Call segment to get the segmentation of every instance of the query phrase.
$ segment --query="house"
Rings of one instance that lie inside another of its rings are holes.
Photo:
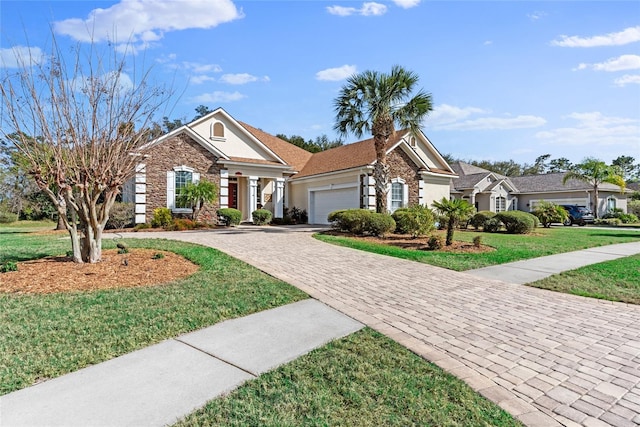
[[[595,212],[595,200],[593,188],[590,184],[577,180],[571,179],[563,183],[565,173],[553,173],[512,177],[503,176],[463,162],[456,162],[451,165],[458,177],[452,180],[452,186],[451,193],[452,197],[461,198],[469,201],[479,210],[487,210],[495,212],[509,210],[534,211],[536,203],[542,200],[559,204],[569,204],[588,207]],[[617,185],[602,182],[599,186],[598,204],[597,209],[599,218],[615,208],[619,208],[626,212],[627,206],[626,189],[623,193]]]
[[[333,210],[351,208],[375,209],[373,166],[376,160],[373,138],[313,154],[250,125],[237,120],[220,108],[203,117],[170,132],[149,143],[137,167],[135,178],[123,189],[123,200],[135,202],[136,223],[150,222],[155,208],[168,207],[175,214],[187,214],[192,210],[180,201],[179,194],[187,183],[206,179],[218,185],[219,195],[217,202],[204,208],[201,215],[210,219],[214,218],[216,209],[227,207],[239,209],[243,214],[243,220],[250,221],[252,212],[258,208],[269,209],[276,218],[283,216],[285,207],[303,209],[308,212],[310,224],[327,224],[327,214]],[[388,206],[392,210],[415,203],[430,205],[433,201],[449,196],[449,184],[455,173],[423,133],[413,134],[408,131],[397,131],[389,142],[387,150],[391,181],[388,194]]]

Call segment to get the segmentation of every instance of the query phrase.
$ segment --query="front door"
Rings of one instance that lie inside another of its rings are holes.
[[[238,207],[238,200],[237,193],[238,187],[236,182],[229,182],[228,184],[229,196],[229,202],[228,206],[231,208],[237,209]]]

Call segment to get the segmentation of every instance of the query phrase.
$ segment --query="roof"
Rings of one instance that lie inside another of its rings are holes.
[[[312,156],[313,154],[295,145],[267,133],[259,129],[253,127],[243,122],[237,122],[257,139],[275,153],[288,164],[292,166],[295,171],[301,171]]]
[[[467,175],[484,174],[484,176],[492,172],[486,169],[460,161],[455,162],[450,164],[451,168],[460,176]]]
[[[537,175],[528,175],[516,177],[511,177],[511,180],[521,193],[534,193],[543,192],[566,191],[583,191],[592,190],[593,186],[588,183],[574,179],[570,179],[563,185],[563,179],[566,173],[552,173]],[[603,183],[599,185],[599,191],[609,191],[620,192],[620,188],[616,185],[607,183]]]

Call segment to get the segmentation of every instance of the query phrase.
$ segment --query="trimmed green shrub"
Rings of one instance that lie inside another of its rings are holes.
[[[122,229],[128,227],[132,225],[134,221],[134,216],[135,204],[133,203],[115,202],[111,208],[109,214],[109,218],[106,224],[106,229]]]
[[[165,255],[163,253],[157,252],[159,253],[154,253],[154,256],[153,254],[152,259],[156,260],[157,259],[161,259],[165,258]]]
[[[475,214],[471,218],[469,223],[477,230],[480,228],[484,228],[486,223],[497,214],[493,212],[489,211],[480,211]]]
[[[537,217],[529,213],[520,211],[507,211],[496,214],[495,219],[500,220],[509,234],[526,234],[531,232],[535,228],[538,223]]]
[[[388,214],[376,213],[372,212],[367,219],[366,231],[370,234],[376,236],[382,237],[389,233],[393,232],[396,227],[396,223],[392,216]]]
[[[473,238],[473,243],[476,248],[480,248],[482,244],[482,236],[478,235]]]
[[[427,242],[427,246],[429,250],[439,250],[443,248],[445,241],[445,239],[440,235],[435,234],[430,236]]]
[[[153,217],[151,223],[152,227],[156,228],[161,227],[165,227],[171,224],[172,220],[172,211],[168,208],[156,208],[153,213]]]
[[[536,206],[534,212],[533,210],[533,215],[535,215],[545,228],[549,228],[552,223],[563,223],[569,219],[569,215],[566,209],[561,206],[551,202],[544,201],[540,201]]]
[[[222,208],[217,210],[217,215],[226,226],[234,226],[239,225],[242,219],[242,211],[232,208]]]
[[[271,222],[272,214],[269,210],[263,209],[258,209],[252,212],[252,219],[254,224],[257,225],[265,225],[270,223]]]
[[[348,232],[358,235],[364,234],[367,230],[367,219],[372,213],[371,211],[364,209],[350,209],[346,210],[342,210],[331,212],[328,216],[328,220],[332,223],[332,227],[341,231]]]
[[[0,211],[0,223],[6,224],[11,223],[12,223],[18,220],[18,215],[13,213],[4,211]]]
[[[618,215],[618,219],[619,219],[625,224],[633,223],[637,223],[638,221],[638,217],[634,214],[630,213],[624,214],[625,213]]]
[[[483,228],[483,231],[491,233],[495,233],[500,231],[503,225],[501,221],[497,218],[494,217],[488,220],[485,224]]]
[[[598,225],[617,226],[621,225],[622,221],[618,218],[599,218],[594,221],[594,224]]]
[[[425,206],[421,205],[414,205],[410,207],[397,209],[392,216],[396,224],[396,232],[403,234],[409,234],[415,238],[419,236],[424,235],[431,231],[435,228],[435,220],[433,212]]]

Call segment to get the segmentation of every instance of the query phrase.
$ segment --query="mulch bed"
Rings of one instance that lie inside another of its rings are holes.
[[[103,250],[102,261],[94,264],[76,264],[68,257],[50,257],[18,263],[18,271],[0,274],[0,292],[24,294],[47,294],[59,292],[85,291],[158,285],[191,275],[197,271],[199,266],[172,252],[149,249],[135,248],[124,254],[118,254],[117,249]],[[160,253],[165,256],[157,260],[153,256]]]
[[[351,234],[329,231],[326,234],[338,235],[375,243],[399,247],[404,249],[417,250],[428,250],[428,244],[429,236],[422,236],[417,238],[413,238],[409,235],[391,234],[383,238],[371,236],[356,236]],[[436,252],[467,253],[482,253],[495,251],[496,249],[487,245],[481,245],[477,248],[473,243],[457,241],[454,240],[450,246],[444,246]]]

